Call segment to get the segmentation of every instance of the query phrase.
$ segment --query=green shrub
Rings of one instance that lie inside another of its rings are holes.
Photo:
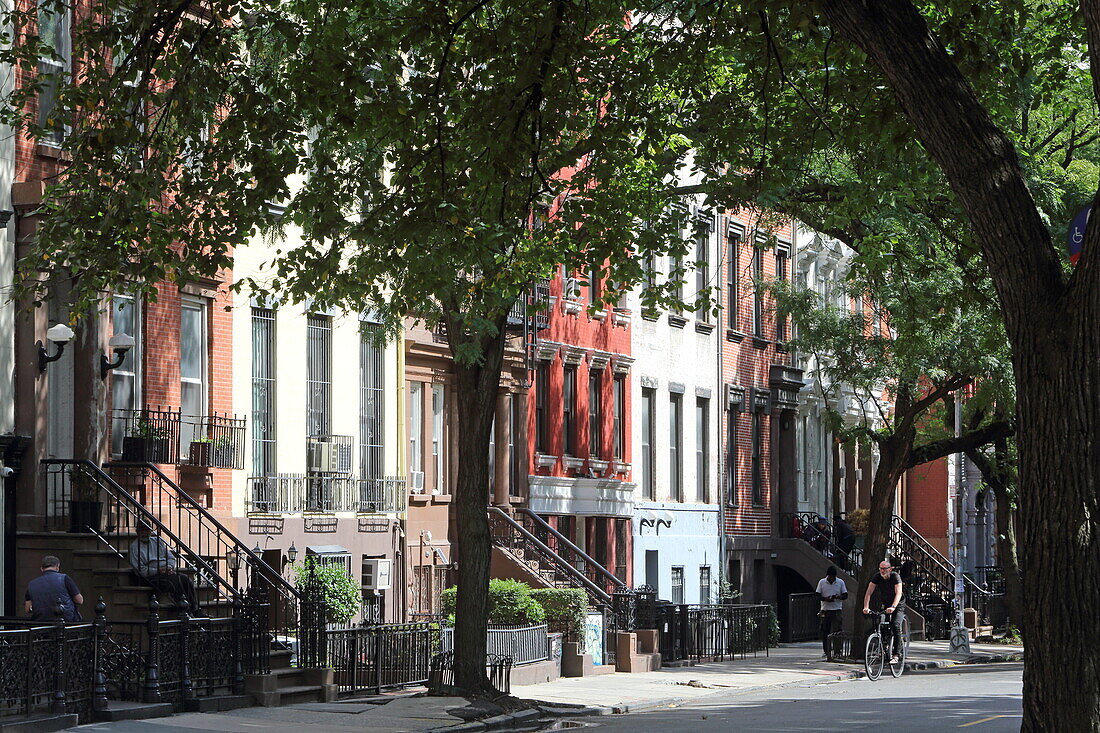
[[[316,564],[312,557],[307,557],[303,563],[296,568],[295,586],[302,591],[310,581],[311,572],[313,568],[313,577],[318,584],[321,596],[326,607],[328,620],[333,623],[341,624],[349,621],[360,611],[362,602],[362,591],[360,583],[347,575],[343,565],[331,564]]]
[[[532,625],[542,623],[547,619],[542,607],[534,599],[531,587],[521,581],[500,579],[491,579],[489,583],[488,598],[488,623],[496,625]],[[441,593],[441,611],[447,618],[452,625],[456,608],[457,588],[452,586]]]
[[[579,634],[583,627],[585,615],[588,607],[588,598],[586,593],[583,589],[571,588],[539,588],[531,591],[531,595],[544,611],[546,620],[553,630],[560,630],[573,635]]]

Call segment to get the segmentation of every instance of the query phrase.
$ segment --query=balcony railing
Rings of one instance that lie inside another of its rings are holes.
[[[263,477],[249,477],[248,482],[248,495],[246,499],[246,511],[251,515],[318,513],[326,514],[357,511],[360,505],[359,482],[354,476],[310,474],[282,474]]]
[[[126,462],[147,462],[157,464],[181,464],[233,469],[243,469],[245,430],[245,418],[222,413],[207,415],[186,415],[176,409],[159,407],[152,409],[116,409],[111,411],[111,454]]]
[[[404,477],[394,476],[380,478],[362,479],[358,481],[358,504],[357,511],[361,514],[367,514],[405,511],[407,499],[406,481]]]
[[[353,436],[335,435],[309,436],[307,443],[308,470],[310,474],[350,474],[352,470],[354,450],[354,440]]]

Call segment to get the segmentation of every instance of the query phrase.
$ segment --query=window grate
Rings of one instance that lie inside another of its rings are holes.
[[[276,472],[276,375],[275,371],[276,325],[274,309],[252,308],[252,465],[253,477],[273,476]]]

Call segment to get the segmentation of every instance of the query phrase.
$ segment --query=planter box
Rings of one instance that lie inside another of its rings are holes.
[[[213,465],[214,453],[214,444],[207,442],[191,442],[189,449],[189,461],[192,465],[205,466],[209,466]]]
[[[144,462],[162,464],[168,463],[170,459],[169,438],[157,438],[126,436],[123,440],[121,456],[123,462]]]

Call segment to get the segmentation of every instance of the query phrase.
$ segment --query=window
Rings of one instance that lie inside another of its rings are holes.
[[[550,454],[549,441],[548,410],[549,390],[549,361],[539,361],[536,370],[536,404],[535,408],[536,416],[536,451],[543,454]]]
[[[253,307],[251,315],[252,340],[252,475],[259,477],[273,476],[276,472],[276,382],[275,361],[276,329],[275,310]]]
[[[763,493],[763,445],[763,414],[759,412],[752,412],[752,502],[754,506],[762,506],[764,502]]]
[[[332,376],[332,317],[310,313],[307,318],[307,375],[308,383],[307,406],[307,431],[309,436],[326,436],[331,434]]]
[[[521,496],[521,487],[526,483],[527,467],[526,442],[527,428],[525,402],[513,394],[510,398],[510,415],[511,423],[509,451],[511,465],[510,470],[511,481],[509,487],[509,496]]]
[[[208,367],[208,336],[207,322],[208,302],[198,298],[186,298],[181,302],[180,319],[180,367],[181,389],[181,413],[196,418],[203,418],[207,412],[208,396],[207,389]],[[183,420],[180,429],[181,453],[188,451],[191,441],[202,436],[199,432],[202,419]]]
[[[66,127],[62,122],[51,119],[57,104],[59,88],[70,71],[71,65],[70,17],[67,7],[59,11],[59,6],[44,7],[40,2],[38,10],[38,20],[39,40],[53,52],[39,58],[38,72],[42,79],[42,86],[38,98],[38,112],[37,123],[47,129],[42,141],[58,145],[64,140]]]
[[[623,460],[625,455],[624,422],[625,398],[625,375],[616,374],[613,381],[613,457],[617,460]]]
[[[588,404],[589,426],[589,457],[594,458],[599,458],[601,441],[600,427],[602,414],[600,389],[601,383],[600,372],[596,370],[589,370],[589,400]]]
[[[441,494],[445,493],[444,453],[444,413],[445,397],[444,384],[432,384],[432,455],[435,474],[435,487],[436,493]]]
[[[684,604],[684,568],[681,566],[673,566],[671,569],[671,603],[680,605]]]
[[[562,268],[563,294],[563,298],[572,300],[579,299],[581,292],[578,278],[563,265]]]
[[[563,449],[565,455],[576,455],[576,393],[577,369],[573,366],[566,366],[563,371],[562,421]]]
[[[656,390],[652,388],[642,388],[642,413],[641,417],[642,425],[641,445],[642,457],[642,487],[644,499],[655,500],[655,436],[656,418],[655,414]]]
[[[699,397],[696,401],[696,500],[705,503],[709,502],[709,458],[708,454],[709,442],[709,399]]]
[[[683,394],[673,393],[670,396],[669,427],[670,451],[669,478],[670,500],[676,502],[683,502],[683,465],[682,448],[683,426]]]
[[[608,523],[613,520],[603,517],[595,517],[591,520],[594,524],[594,534],[595,552],[593,556],[599,565],[610,571],[608,552],[609,545],[608,528]]]
[[[738,492],[739,488],[738,474],[739,468],[739,460],[738,456],[739,446],[738,434],[739,422],[739,412],[735,409],[730,409],[728,415],[727,458],[727,500],[730,506],[738,506],[739,502]]]
[[[423,429],[423,382],[409,382],[409,461],[410,471],[416,473],[423,473],[423,456],[422,451]]]
[[[776,279],[781,282],[786,281],[788,277],[787,267],[789,256],[789,251],[782,247],[776,249],[775,257],[776,273]],[[781,343],[787,341],[787,317],[777,311],[775,323],[776,335],[776,340]]]
[[[710,317],[710,309],[703,295],[708,290],[710,274],[709,247],[709,223],[696,238],[696,290],[697,296],[695,312],[696,320],[709,323]]]
[[[699,603],[702,605],[709,605],[711,602],[711,568],[705,565],[699,567]]]
[[[615,567],[614,572],[615,576],[625,583],[627,579],[627,557],[628,543],[627,520],[623,519],[615,519]]]
[[[658,263],[657,256],[650,254],[645,257],[644,264],[643,312],[652,318],[656,318],[656,309],[654,304],[645,304],[645,300],[646,294],[654,294],[657,286],[657,276],[659,268]]]
[[[382,478],[384,473],[384,347],[380,340],[381,328],[378,324],[362,323],[363,332],[360,341],[360,408],[359,412],[360,478],[366,480]]]
[[[728,267],[727,306],[729,323],[728,328],[733,331],[739,331],[738,319],[740,295],[737,288],[740,264],[739,251],[742,237],[740,233],[731,226],[728,231],[727,237],[728,255]]]
[[[682,253],[674,255],[670,255],[669,270],[669,279],[672,283],[672,287],[669,288],[670,294],[678,304],[674,309],[678,312],[683,312],[684,290],[684,262]]]
[[[763,295],[761,291],[763,274],[763,251],[761,243],[757,242],[752,254],[752,267],[754,284],[753,293],[753,336],[763,336]]]
[[[112,329],[114,334],[128,334],[134,338],[136,344],[125,355],[121,364],[110,372],[111,407],[115,410],[135,410],[141,408],[141,367],[142,363],[141,302],[132,296],[116,293],[112,298]],[[111,422],[111,450],[113,454],[121,454],[126,421],[117,419]]]
[[[602,291],[600,279],[601,272],[599,267],[592,266],[589,272],[589,297],[590,303],[594,305],[598,304],[602,296]]]
[[[740,594],[742,582],[742,565],[741,560],[736,558],[729,561],[729,571],[728,580],[729,586],[734,598],[737,598]]]

